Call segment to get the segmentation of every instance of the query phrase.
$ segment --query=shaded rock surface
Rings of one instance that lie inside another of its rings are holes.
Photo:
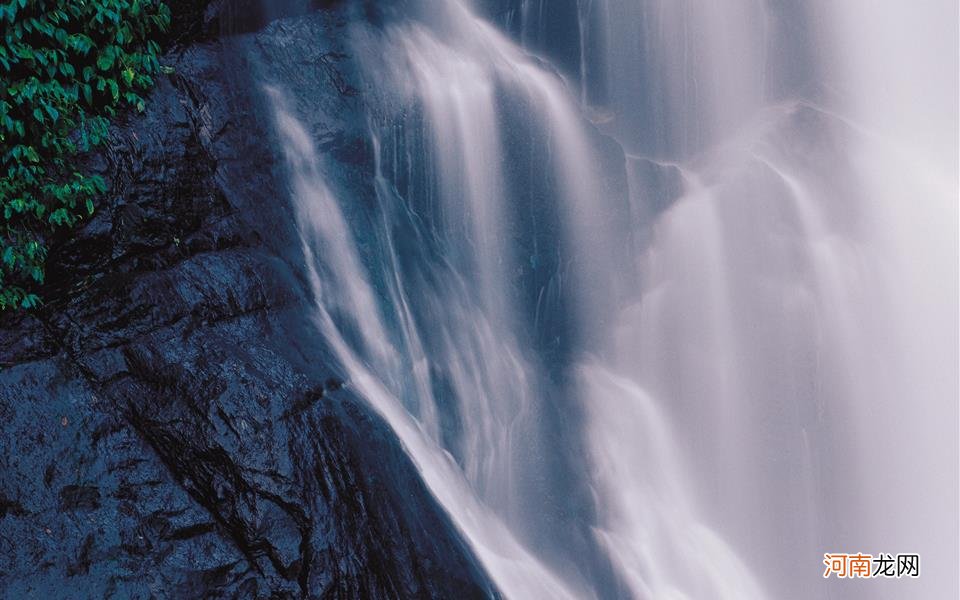
[[[177,71],[161,78],[144,115],[131,116],[114,127],[109,147],[90,161],[112,183],[109,197],[74,239],[56,244],[50,259],[45,307],[31,315],[0,314],[0,598],[464,598],[496,596],[496,592],[443,512],[437,506],[389,428],[352,393],[315,328],[288,191],[255,94],[247,52],[259,43],[253,33],[217,39],[218,2],[209,9],[197,2],[166,61]],[[345,125],[331,134],[330,156],[361,182],[368,166],[363,148],[359,133]],[[347,57],[333,52],[322,70],[328,79],[316,92],[347,108],[354,102],[337,65]],[[342,21],[333,13],[320,20],[329,42],[341,34]]]

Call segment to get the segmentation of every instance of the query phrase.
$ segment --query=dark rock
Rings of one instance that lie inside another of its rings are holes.
[[[84,511],[90,511],[98,509],[100,505],[100,500],[99,489],[95,486],[88,486],[68,485],[61,488],[59,494],[61,512]]]
[[[637,212],[635,227],[640,227],[644,224],[651,223],[662,212],[666,210],[685,193],[685,187],[690,183],[685,180],[684,175],[678,166],[667,163],[663,163],[640,157],[628,156],[626,162],[627,174],[631,182],[630,190],[642,190],[642,195],[638,192],[636,197],[632,199]]]
[[[112,184],[108,199],[77,236],[52,248],[44,307],[33,314],[0,314],[0,598],[470,598],[497,594],[442,510],[435,503],[391,430],[352,391],[311,322],[312,307],[286,188],[254,95],[245,52],[255,45],[251,35],[210,42],[212,13],[199,1],[178,19],[179,41],[208,37],[206,42],[180,47],[167,57],[177,72],[161,79],[145,114],[122,119],[112,131],[109,147],[89,162]],[[329,155],[360,179],[366,151],[354,131],[331,131]],[[324,72],[344,85],[323,88],[332,104],[352,102],[348,80],[331,57]],[[324,35],[336,37],[335,18]]]

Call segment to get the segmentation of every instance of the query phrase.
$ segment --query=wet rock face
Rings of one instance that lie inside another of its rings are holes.
[[[0,323],[0,598],[344,598],[491,597],[495,592],[443,512],[435,504],[389,428],[351,393],[310,320],[312,302],[300,268],[302,261],[285,184],[256,103],[251,98],[243,47],[255,41],[241,37],[182,47],[167,58],[177,72],[159,82],[145,114],[117,124],[109,147],[90,163],[111,181],[111,194],[76,238],[56,244],[51,255],[45,307],[30,316],[3,314]],[[345,166],[361,181],[365,166],[347,155]],[[354,133],[347,128],[340,136],[348,147]],[[317,93],[342,94],[334,85]],[[328,36],[339,35],[331,18]]]

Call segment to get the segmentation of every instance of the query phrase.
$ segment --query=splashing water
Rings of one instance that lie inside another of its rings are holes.
[[[578,3],[579,91],[459,1],[449,0],[373,26],[356,23],[350,42],[363,74],[375,168],[376,218],[353,220],[330,186],[322,159],[279,85],[267,89],[290,171],[319,325],[359,393],[388,420],[433,492],[503,593],[512,598],[830,598],[836,582],[819,577],[823,552],[921,552],[931,571],[921,581],[860,582],[843,597],[951,596],[956,559],[956,257],[956,203],[955,164],[927,157],[934,134],[904,121],[883,127],[858,98],[875,88],[862,42],[849,41],[851,12],[825,3],[764,3],[736,0],[711,6],[650,0],[598,0]],[[520,2],[521,44],[542,13],[532,2]],[[358,250],[361,239],[377,248],[372,260]],[[829,51],[850,58],[845,66],[829,63]],[[902,69],[884,73],[901,84],[909,79]],[[837,31],[818,31],[823,19],[840,24]],[[831,85],[854,89],[835,100]],[[882,34],[891,23],[865,23]],[[870,462],[885,448],[885,466]],[[914,489],[939,489],[919,499]]]
[[[411,416],[390,389],[390,365],[396,355],[389,347],[390,334],[385,330],[379,310],[371,300],[373,294],[359,260],[337,201],[320,176],[320,162],[307,132],[290,113],[276,87],[266,91],[274,103],[275,117],[295,179],[293,187],[301,213],[297,216],[303,225],[303,243],[313,290],[318,302],[318,324],[351,377],[351,383],[388,421],[415,462],[428,486],[471,542],[483,563],[498,584],[518,595],[529,597],[572,598],[561,583],[520,546],[495,516],[474,497],[464,477],[450,458]],[[360,351],[351,346],[327,306],[337,306],[361,331],[362,347]],[[330,272],[325,280],[316,266],[315,253],[321,253]],[[373,373],[366,361],[385,369],[386,378]],[[351,283],[344,288],[339,287],[348,279]]]

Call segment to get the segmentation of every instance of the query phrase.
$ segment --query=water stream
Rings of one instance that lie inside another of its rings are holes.
[[[843,598],[951,597],[957,586],[957,264],[956,109],[937,100],[957,93],[956,56],[941,58],[940,40],[956,41],[956,6],[929,1],[916,8],[862,8],[820,2],[581,0],[573,13],[577,68],[554,67],[542,38],[545,6],[526,1],[491,7],[447,0],[404,3],[381,22],[352,24],[350,46],[363,76],[368,135],[375,159],[376,218],[354,218],[281,80],[265,88],[285,152],[318,322],[355,388],[392,426],[429,487],[507,598]],[[926,569],[920,580],[839,582],[822,579],[822,554],[830,552],[920,552]],[[938,28],[928,41],[906,38],[899,22]],[[898,94],[910,87],[932,93],[928,101]],[[887,86],[897,93],[875,105]]]

